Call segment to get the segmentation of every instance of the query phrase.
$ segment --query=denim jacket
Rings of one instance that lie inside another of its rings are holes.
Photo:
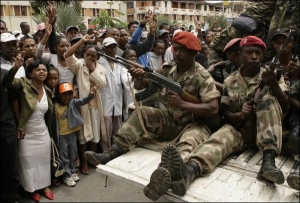
[[[78,109],[79,106],[81,106],[85,105],[91,101],[94,97],[94,95],[90,95],[90,93],[87,97],[80,99],[72,99],[69,104],[68,107],[67,115],[69,127],[72,129],[76,127],[80,126],[84,124],[84,122]],[[57,118],[56,107],[57,102],[55,102],[53,106],[53,117],[55,121],[54,124],[54,132],[55,136],[53,136],[54,138],[55,143],[58,144],[59,138],[59,127]]]

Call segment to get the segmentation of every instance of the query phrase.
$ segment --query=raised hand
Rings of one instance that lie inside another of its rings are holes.
[[[21,54],[18,54],[15,60],[15,63],[13,68],[15,69],[13,70],[18,70],[22,65],[23,67],[24,61],[25,51],[22,51]]]
[[[99,89],[99,85],[96,85],[92,88],[91,88],[89,93],[93,95],[94,93],[95,95],[95,92]]]
[[[47,17],[46,16],[45,23],[45,34],[46,36],[50,36],[50,35],[52,31],[52,26],[49,22],[49,18]]]
[[[57,13],[55,3],[55,1],[48,1],[47,4],[48,2],[47,12],[47,16],[49,19],[49,23],[52,25],[54,25],[56,21]]]
[[[93,39],[94,35],[95,34],[89,35],[87,34],[81,38],[81,41],[85,42],[83,43],[89,42]]]
[[[28,58],[25,63],[25,67],[28,67],[30,63],[34,61],[34,58]]]

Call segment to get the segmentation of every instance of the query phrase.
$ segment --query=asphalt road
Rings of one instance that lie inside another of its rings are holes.
[[[95,171],[97,170],[93,167],[91,165],[89,170],[90,174],[88,175],[79,174],[80,179],[75,187],[68,187],[63,183],[57,187],[50,187],[54,193],[54,200],[52,201],[47,199],[41,194],[41,202],[153,202],[145,196],[142,191],[134,189],[126,183],[119,181],[113,181],[109,176],[107,180],[107,185],[105,188],[105,176]],[[18,202],[34,202],[30,197],[28,193],[21,189],[20,194],[21,197]]]

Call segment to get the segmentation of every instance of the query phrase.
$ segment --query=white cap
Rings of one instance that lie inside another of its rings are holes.
[[[66,28],[66,32],[67,34],[70,29],[76,29],[79,33],[80,31],[80,30],[78,26],[70,26]]]
[[[180,29],[178,29],[173,32],[173,37],[178,33],[183,31]]]
[[[14,31],[13,32],[14,37],[16,34],[21,34],[22,32],[18,30],[16,30]]]
[[[108,37],[104,39],[102,44],[104,45],[102,46],[108,46],[112,44],[117,44],[117,43],[114,38],[110,37]]]
[[[2,33],[1,36],[1,42],[5,42],[17,40],[14,35],[13,35],[9,33]]]

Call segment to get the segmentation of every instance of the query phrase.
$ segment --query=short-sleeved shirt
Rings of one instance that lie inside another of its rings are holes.
[[[62,106],[57,103],[55,106],[57,115],[57,119],[59,128],[59,134],[62,135],[66,135],[77,131],[80,130],[81,126],[76,127],[72,129],[69,127],[68,120],[68,105],[66,105]]]
[[[259,84],[261,80],[261,76],[265,69],[261,67],[259,72],[256,76],[251,79],[246,79],[242,77],[240,71],[241,71],[243,67],[240,68],[240,69],[232,73],[224,82],[224,89],[223,94],[221,98],[221,103],[225,105],[229,106],[229,111],[234,112],[232,113],[240,112],[242,108],[242,106],[246,101],[247,97],[251,97],[253,94],[255,89]],[[289,91],[288,87],[287,86],[284,81],[283,77],[282,76],[278,82],[278,83],[282,91],[285,92]]]
[[[177,65],[171,62],[167,62],[162,66],[162,70],[156,72],[170,79],[179,83],[182,89],[186,92],[193,96],[195,96],[200,99],[202,103],[206,103],[211,101],[216,98],[220,98],[220,92],[217,90],[213,79],[207,70],[202,66],[199,63],[195,62],[186,73],[180,74],[177,70]],[[174,122],[180,125],[185,125],[192,122],[192,113],[186,111],[180,108],[174,108],[168,104],[167,99],[166,91],[159,91],[159,101],[163,103],[167,109],[168,112],[172,115]]]
[[[299,101],[300,101],[300,97],[299,93],[300,89],[300,84],[299,80],[293,84],[290,88],[289,96],[290,96],[298,100]]]

